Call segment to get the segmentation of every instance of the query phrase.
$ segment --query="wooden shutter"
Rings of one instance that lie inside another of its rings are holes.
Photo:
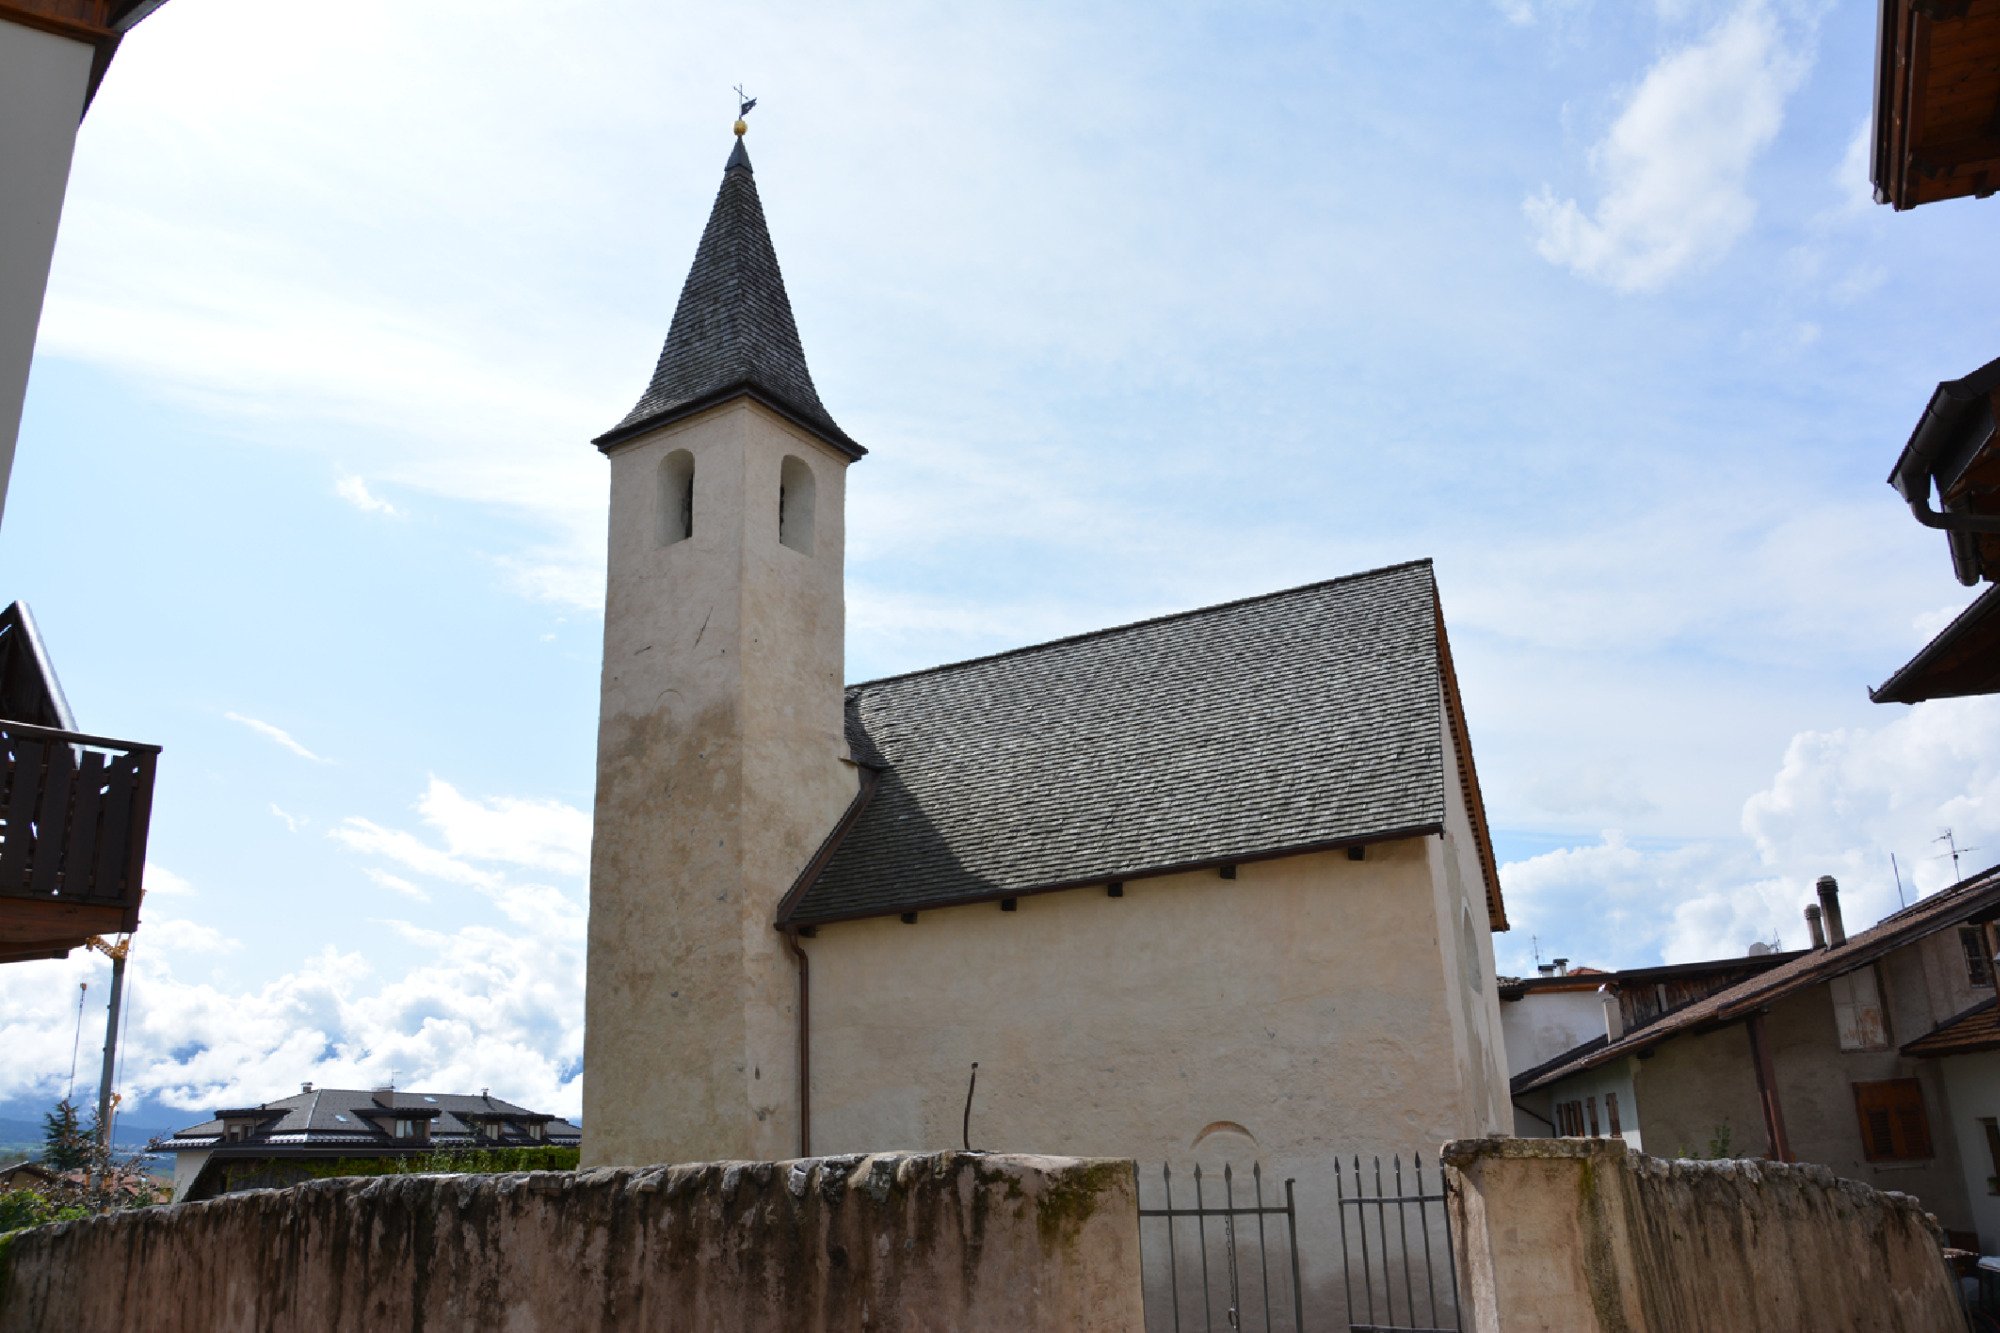
[[[1606,1107],[1609,1132],[1612,1137],[1621,1137],[1621,1129],[1617,1093],[1606,1093]]]
[[[1865,1159],[1872,1161],[1920,1160],[1934,1156],[1920,1085],[1916,1078],[1853,1084]]]

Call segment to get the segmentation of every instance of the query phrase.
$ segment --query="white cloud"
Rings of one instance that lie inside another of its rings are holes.
[[[1502,876],[1516,930],[1507,966],[1525,966],[1529,933],[1540,937],[1541,947],[1601,966],[1733,956],[1775,931],[1788,948],[1804,946],[1802,912],[1821,873],[1840,880],[1848,929],[1856,932],[1902,905],[1890,856],[1897,857],[1905,896],[1932,893],[1955,881],[1951,862],[1934,839],[1950,826],[1961,845],[1984,848],[1963,864],[1968,875],[2000,858],[2000,699],[1935,701],[1885,718],[1876,728],[1801,732],[1792,739],[1771,782],[1742,804],[1743,837],[1679,845],[1637,844],[1610,830],[1596,844],[1560,849],[1503,866]]]
[[[402,513],[394,504],[373,494],[369,489],[364,479],[356,475],[349,475],[341,478],[336,482],[335,491],[339,497],[360,510],[390,517],[401,517]]]
[[[417,806],[426,823],[440,832],[453,855],[480,861],[495,861],[568,875],[581,875],[587,870],[592,818],[588,812],[555,800],[529,800],[505,797],[477,799],[465,798],[454,786],[433,776]]]
[[[244,726],[272,741],[276,744],[298,756],[319,763],[332,762],[311,751],[283,729],[267,722],[231,711],[224,714],[225,718]]]
[[[286,825],[288,831],[296,832],[310,822],[307,817],[295,816],[273,802],[269,806],[270,813]]]
[[[216,1105],[261,1101],[287,1094],[307,1079],[327,1086],[366,1086],[391,1077],[404,1087],[459,1091],[488,1087],[513,1101],[570,1116],[579,1112],[585,914],[578,885],[514,884],[495,874],[480,881],[512,925],[433,931],[398,922],[377,923],[417,949],[419,961],[398,977],[378,977],[361,954],[328,946],[267,984],[239,990],[189,977],[238,945],[213,927],[151,911],[138,934],[127,976],[130,1013],[124,1047],[126,1106],[144,1123],[199,1117]],[[60,1096],[76,1026],[77,981],[90,980],[83,1025],[101,1027],[104,961],[80,951],[66,960],[17,964],[0,971],[0,1096]],[[554,802],[463,797],[443,783],[426,795],[463,845],[497,861],[577,864]],[[352,841],[401,853],[426,845],[413,833],[347,820],[342,830],[367,829]],[[524,837],[494,834],[485,818],[510,809],[545,827]],[[423,897],[422,889],[372,868],[369,877],[387,889]],[[186,882],[156,866],[149,869],[155,884]]]
[[[1649,291],[1726,253],[1750,226],[1757,208],[1748,188],[1751,169],[1779,132],[1787,100],[1803,80],[1811,59],[1761,0],[1746,0],[1698,40],[1662,57],[1646,75],[1590,159],[1604,192],[1592,211],[1545,188],[1524,204],[1540,253],[1548,260],[1622,291]]]
[[[1495,6],[1509,23],[1519,26],[1529,26],[1545,21],[1569,18],[1588,8],[1592,0],[1494,0]]]
[[[143,886],[148,899],[159,897],[190,897],[195,895],[196,891],[192,883],[185,878],[163,867],[149,861],[144,868]]]
[[[421,876],[472,887],[491,887],[497,878],[431,845],[407,830],[390,829],[362,817],[350,816],[328,831],[329,837],[356,852],[384,857]]]
[[[381,887],[420,902],[428,902],[432,899],[427,891],[405,879],[375,867],[367,867],[364,872],[369,879]]]
[[[1873,143],[1873,119],[1864,117],[1858,124],[1832,177],[1832,184],[1841,197],[1845,211],[1852,213],[1867,213],[1875,207],[1874,188],[1871,176],[1871,158]]]

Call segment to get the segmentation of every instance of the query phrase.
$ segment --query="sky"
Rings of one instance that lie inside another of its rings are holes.
[[[2000,708],[1994,699],[1877,707],[1866,696],[1973,596],[1882,480],[1934,387],[2000,354],[2000,271],[1983,264],[2000,204],[1960,201],[1892,215],[1866,183],[1875,6],[1863,0],[1464,0],[1439,8],[1352,3],[684,4],[645,0],[353,0],[336,7],[174,0],[129,37],[80,133],[0,541],[7,593],[31,603],[83,728],[164,745],[121,1080],[129,1117],[170,1125],[316,1083],[477,1090],[564,1114],[579,1110],[585,901],[603,574],[606,465],[587,441],[620,419],[647,381],[730,147],[736,83],[758,97],[748,147],[821,399],[870,454],[849,473],[847,675],[856,681],[1423,556],[1434,558],[1512,923],[1494,942],[1504,973],[1557,956],[1606,967],[1735,955],[1759,939],[1799,948],[1814,876],[1837,874],[1855,927],[1955,877],[1940,832],[1971,848],[1964,874],[2000,858]],[[48,1102],[101,1042],[105,962],[82,955],[0,969],[0,1100]]]

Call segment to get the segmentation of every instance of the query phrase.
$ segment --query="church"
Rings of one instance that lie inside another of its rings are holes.
[[[1433,568],[1420,560],[857,685],[843,679],[846,474],[867,452],[838,425],[815,390],[768,231],[741,123],[652,380],[626,418],[594,441],[609,460],[609,552],[590,907],[583,1113],[585,1166],[959,1148],[1262,1166],[1329,1196],[1333,1154],[1420,1151],[1511,1125],[1491,939],[1507,922]]]

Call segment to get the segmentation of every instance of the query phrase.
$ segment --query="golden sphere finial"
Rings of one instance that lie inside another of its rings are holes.
[[[747,123],[744,119],[740,118],[734,122],[733,129],[734,134],[739,138],[743,136],[747,133]]]

